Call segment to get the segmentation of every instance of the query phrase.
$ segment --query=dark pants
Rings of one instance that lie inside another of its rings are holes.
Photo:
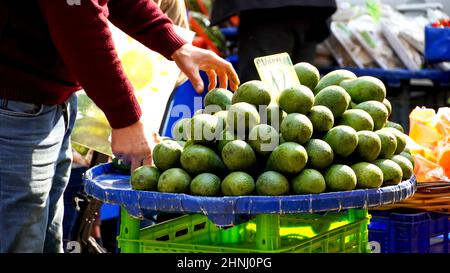
[[[76,240],[73,228],[74,228],[77,218],[80,216],[74,205],[74,199],[76,195],[83,192],[83,187],[82,174],[87,171],[87,167],[79,167],[77,168],[72,168],[72,169],[68,185],[64,193],[64,208],[63,231],[63,239],[65,244],[68,241]]]
[[[304,62],[313,63],[317,44],[328,35],[328,29],[326,21],[329,15],[322,14],[323,10],[316,8],[289,7],[285,8],[264,9],[244,11],[240,13],[240,21],[238,39],[238,50],[239,52],[238,71],[241,82],[258,79],[260,79],[254,64],[254,58],[278,53],[287,52],[291,57],[293,63]]]

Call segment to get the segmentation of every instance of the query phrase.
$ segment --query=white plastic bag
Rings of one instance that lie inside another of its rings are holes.
[[[382,18],[380,24],[381,31],[392,48],[406,67],[407,68],[413,70],[419,70],[423,63],[423,58],[413,45],[424,44],[424,26],[419,25],[413,20],[407,18],[402,14],[394,10],[389,6],[383,4],[382,13]],[[403,37],[406,36],[415,42],[411,44]],[[406,33],[403,36],[402,33]]]
[[[369,54],[378,64],[381,68],[386,69],[392,69],[404,67],[398,57],[391,48],[385,38],[381,33],[379,25],[375,24],[372,17],[368,15],[363,15],[350,21],[348,25],[349,28],[363,47]]]
[[[342,22],[331,22],[331,31],[343,48],[348,54],[353,61],[359,68],[370,67],[375,67],[376,65],[372,57],[370,57],[355,37],[349,28],[348,28],[346,23]]]
[[[382,18],[380,23],[382,33],[386,38],[389,43],[402,62],[408,69],[413,70],[419,70],[423,63],[422,58],[418,51],[414,48],[404,39],[400,35],[401,31],[399,26],[394,22],[388,18]]]
[[[344,67],[356,67],[355,63],[344,48],[343,47],[332,33],[331,33],[329,37],[323,42],[326,47],[332,54],[339,66]]]

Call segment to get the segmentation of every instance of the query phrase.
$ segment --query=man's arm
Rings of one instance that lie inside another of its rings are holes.
[[[52,39],[68,68],[73,73],[88,95],[104,112],[113,128],[121,128],[129,126],[137,122],[141,115],[141,110],[133,92],[133,87],[124,72],[114,46],[107,19],[102,9],[95,0],[83,1],[81,5],[68,5],[66,1],[60,0],[40,0],[40,7],[47,22]]]
[[[82,1],[81,5],[69,6],[65,0],[39,0],[40,6],[43,14],[47,21],[53,42],[70,70],[75,76],[88,95],[104,112],[113,128],[111,143],[113,154],[131,163],[133,169],[143,165],[152,165],[151,145],[156,141],[156,137],[150,135],[150,131],[146,130],[140,120],[141,114],[141,109],[133,93],[133,87],[124,72],[114,46],[111,34],[108,27],[106,16],[96,0]]]
[[[115,25],[129,35],[154,51],[158,52],[168,59],[171,59],[171,55],[178,49],[187,42],[176,34],[172,22],[160,9],[156,3],[151,0],[109,0],[108,5],[109,11],[109,15],[108,19]]]

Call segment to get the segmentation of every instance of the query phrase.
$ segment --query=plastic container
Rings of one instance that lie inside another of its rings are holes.
[[[191,252],[202,253],[288,253],[325,253],[368,252],[367,228],[369,217],[366,209],[351,209],[346,212],[329,212],[325,214],[293,214],[289,215],[267,214],[257,215],[254,219],[227,229],[223,229],[216,226],[205,216],[200,214],[186,215],[155,225],[139,229],[139,221],[129,217],[125,210],[122,210],[122,221],[118,241],[121,252],[148,253]]]
[[[433,27],[429,26],[425,26],[425,60],[431,63],[434,62],[439,62],[450,61],[450,27],[438,28]]]
[[[449,253],[449,214],[434,212],[423,212],[400,210],[392,211],[371,211],[371,220],[369,226],[369,241],[372,242],[374,241],[380,243],[380,251],[383,253]]]

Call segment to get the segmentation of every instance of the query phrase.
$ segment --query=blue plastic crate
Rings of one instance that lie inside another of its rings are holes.
[[[166,108],[166,112],[159,133],[164,136],[172,137],[172,131],[173,127],[177,121],[183,118],[189,118],[193,115],[195,111],[203,109],[204,105],[203,104],[204,96],[208,93],[204,92],[200,94],[196,93],[196,92],[190,80],[188,80],[173,91],[172,95]],[[209,83],[208,78],[205,72],[201,71],[200,74],[203,80],[206,91]],[[191,115],[183,116],[186,114],[190,114]],[[186,110],[190,110],[187,113]]]
[[[441,28],[437,28],[429,26],[425,26],[425,60],[429,62],[437,62],[450,61],[450,27]]]
[[[449,253],[449,214],[434,212],[400,211],[371,211],[371,220],[369,224],[369,241],[372,242],[374,241],[379,243],[381,253]]]

